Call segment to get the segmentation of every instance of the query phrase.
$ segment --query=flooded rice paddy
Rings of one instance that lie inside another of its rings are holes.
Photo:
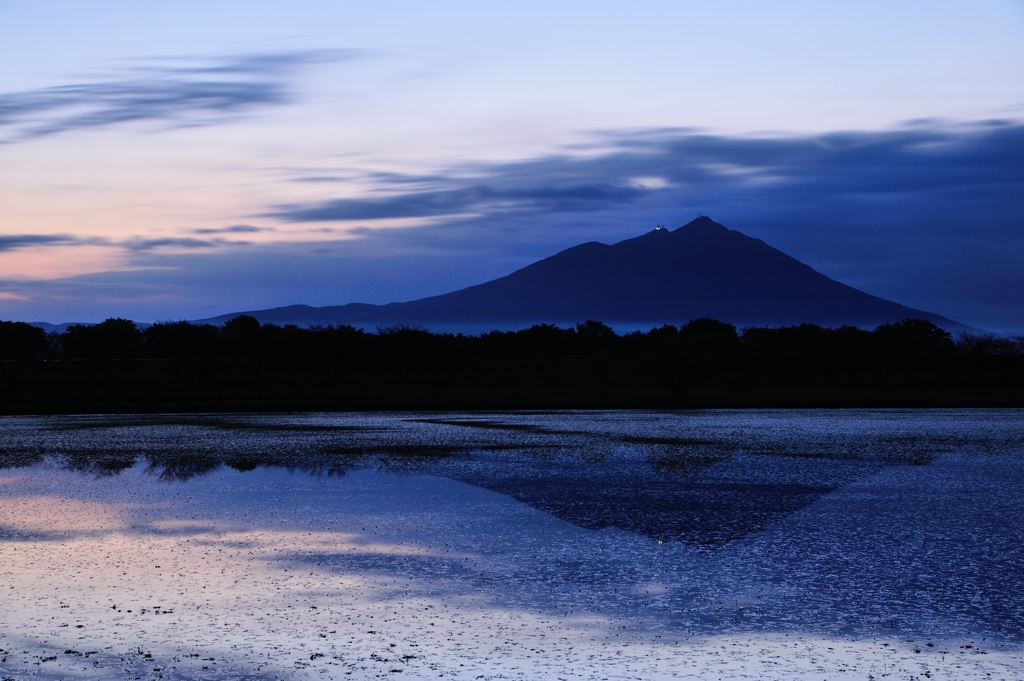
[[[576,412],[8,417],[0,420],[0,679],[741,679],[1024,679],[1024,412],[1008,410],[850,411]]]

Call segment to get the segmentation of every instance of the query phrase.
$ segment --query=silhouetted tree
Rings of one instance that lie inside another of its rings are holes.
[[[331,376],[336,379],[345,367],[354,368],[358,366],[365,369],[360,362],[365,361],[367,334],[362,330],[349,325],[315,325],[310,328],[310,351],[316,359],[322,366],[329,367]]]
[[[879,326],[874,331],[878,352],[884,356],[891,366],[903,365],[909,379],[914,379],[916,374],[921,368],[930,364],[937,365],[942,373],[945,374],[945,361],[948,355],[955,347],[949,332],[926,320],[916,319],[907,319],[902,321]]]
[[[678,328],[666,325],[649,332],[649,361],[656,372],[660,373],[674,395],[683,396],[706,381],[712,372],[712,354],[730,353],[738,349],[738,334],[734,325],[707,318],[698,318]],[[718,366],[723,366],[723,361],[718,359]]]
[[[229,357],[249,359],[258,359],[263,352],[261,326],[256,318],[249,315],[240,315],[224,323],[222,330],[225,343],[225,350]]]
[[[615,342],[618,338],[613,329],[604,323],[592,320],[576,324],[575,330],[577,342],[577,347],[579,352],[588,354],[593,353],[605,353],[611,351]]]
[[[0,359],[13,360],[21,360],[38,359],[48,350],[49,342],[46,332],[42,329],[30,325],[23,322],[0,321]]]
[[[152,325],[143,332],[147,354],[152,357],[179,361],[213,356],[216,352],[218,344],[218,329],[210,324],[195,325],[185,321],[161,322]]]
[[[174,369],[175,378],[180,378],[187,367],[191,367],[191,377],[193,381],[207,379],[212,372],[211,365],[219,347],[219,330],[210,324],[196,325],[184,321],[156,323],[144,331],[146,354],[150,357],[170,361]]]
[[[103,360],[108,359],[130,359],[138,357],[142,350],[143,335],[132,321],[120,318],[110,318],[96,325],[72,325],[60,336],[60,343],[66,356],[75,359]]]
[[[909,318],[899,322],[881,325],[875,329],[876,336],[895,347],[912,348],[916,350],[943,351],[948,350],[952,345],[951,333],[926,320]]]
[[[739,342],[739,338],[736,327],[732,324],[708,318],[697,318],[680,327],[678,335],[684,342],[686,348],[692,352],[707,353],[717,353],[730,352],[737,349]]]
[[[575,335],[573,330],[563,329],[551,324],[540,324],[515,332],[509,333],[506,337],[512,341],[512,346],[507,352],[519,352],[525,354],[544,354],[551,355],[566,354],[571,352],[571,345]]]
[[[964,331],[957,333],[955,344],[957,349],[968,361],[973,371],[976,380],[981,380],[989,367],[997,368],[1007,381],[1012,381],[1015,367],[1024,355],[1024,341],[1023,337],[1008,338],[997,336],[993,334],[974,334]]]

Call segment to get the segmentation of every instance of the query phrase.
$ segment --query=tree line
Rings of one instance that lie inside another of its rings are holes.
[[[233,359],[288,355],[325,360],[337,353],[374,352],[429,354],[448,350],[456,353],[551,355],[626,354],[672,349],[684,353],[788,353],[839,355],[986,356],[1000,359],[1024,355],[1024,335],[1010,338],[989,334],[951,333],[926,320],[908,319],[868,330],[852,326],[832,328],[809,324],[779,327],[751,327],[739,329],[732,324],[707,318],[695,319],[681,326],[668,325],[621,334],[600,321],[585,321],[567,329],[544,323],[515,331],[493,331],[476,335],[436,333],[418,325],[397,324],[377,327],[375,333],[348,325],[281,326],[260,322],[250,315],[240,315],[220,326],[182,321],[160,322],[141,328],[128,319],[111,318],[94,325],[72,325],[62,332],[49,332],[23,322],[0,321],[0,360],[196,359],[201,357]]]
[[[505,406],[551,404],[590,406],[608,404],[668,405],[682,397],[728,404],[770,400],[772,395],[801,402],[795,395],[907,394],[907,386],[922,394],[964,395],[997,394],[1019,402],[1024,381],[1024,339],[962,332],[953,335],[928,321],[912,318],[868,330],[851,326],[831,328],[812,325],[742,328],[713,319],[696,319],[680,326],[669,325],[621,334],[602,322],[586,321],[566,329],[544,323],[515,331],[493,331],[476,335],[437,333],[415,325],[380,326],[372,333],[349,325],[277,326],[242,314],[220,326],[179,321],[157,323],[143,328],[121,317],[50,333],[22,322],[0,322],[0,389],[9,398],[18,394],[100,396],[112,394],[174,396],[184,399],[254,395],[305,396],[317,400],[374,398],[380,405],[429,403],[439,395],[449,395],[451,404],[474,404],[478,398]]]

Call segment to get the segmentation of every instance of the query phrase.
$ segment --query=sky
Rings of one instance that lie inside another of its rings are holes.
[[[433,295],[496,278],[579,242],[620,242],[661,225],[676,228],[701,214],[780,249],[830,277],[882,297],[995,332],[1024,332],[1024,0],[826,3],[806,1],[460,2],[294,0],[287,1],[0,0],[0,319],[92,323],[114,315],[142,322],[197,318],[291,304],[385,303]]]

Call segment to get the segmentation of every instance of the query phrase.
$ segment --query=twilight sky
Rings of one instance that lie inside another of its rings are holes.
[[[61,323],[120,316],[142,321],[195,318],[295,303],[318,305],[407,300],[481,283],[583,241],[615,242],[663,225],[675,228],[701,213],[783,250],[844,284],[997,332],[1024,330],[1024,1],[701,2],[551,2],[289,1],[0,0],[0,318]]]

